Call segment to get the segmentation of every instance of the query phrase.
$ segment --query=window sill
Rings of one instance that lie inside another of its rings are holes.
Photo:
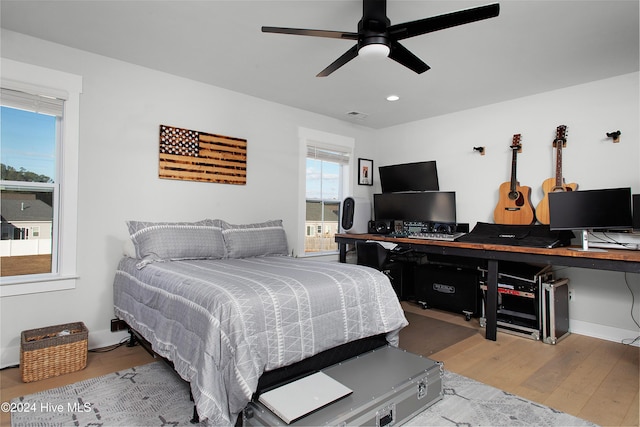
[[[77,276],[53,276],[49,275],[37,276],[27,276],[18,278],[14,277],[10,278],[2,278],[0,281],[0,298],[14,296],[64,290],[75,289]]]

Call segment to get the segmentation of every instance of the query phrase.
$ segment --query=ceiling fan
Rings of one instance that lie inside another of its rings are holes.
[[[262,26],[262,32],[344,39],[358,41],[355,45],[318,74],[317,77],[326,77],[359,55],[372,55],[387,56],[399,63],[419,74],[429,70],[429,66],[399,43],[400,40],[460,25],[498,16],[499,12],[499,4],[493,4],[450,13],[400,24],[390,25],[390,21],[386,14],[386,0],[363,0],[363,15],[358,24],[358,33],[324,30],[302,29]]]

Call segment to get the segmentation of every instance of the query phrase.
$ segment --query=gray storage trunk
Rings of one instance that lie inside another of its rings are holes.
[[[322,370],[327,375],[353,390],[353,393],[329,405],[303,417],[289,425],[296,426],[387,426],[400,425],[441,399],[443,395],[442,377],[444,364],[391,346],[385,346]],[[287,424],[258,401],[254,399],[243,411],[243,426],[282,426]]]

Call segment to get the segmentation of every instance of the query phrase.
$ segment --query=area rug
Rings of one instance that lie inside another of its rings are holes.
[[[400,331],[400,347],[408,351],[428,357],[475,334],[479,333],[476,329],[459,325],[406,311],[405,315],[410,324]]]
[[[163,362],[154,362],[149,364],[14,399],[11,403],[14,409],[11,420],[13,426],[191,426],[193,405],[189,398],[188,385],[183,381]],[[594,426],[589,422],[535,403],[451,372],[445,371],[443,382],[444,398],[416,416],[405,425],[414,426]]]

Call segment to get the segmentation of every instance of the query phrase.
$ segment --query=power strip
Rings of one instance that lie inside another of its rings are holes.
[[[588,242],[589,247],[600,248],[610,249],[633,250],[640,250],[640,244],[632,243],[620,243],[598,242]]]

